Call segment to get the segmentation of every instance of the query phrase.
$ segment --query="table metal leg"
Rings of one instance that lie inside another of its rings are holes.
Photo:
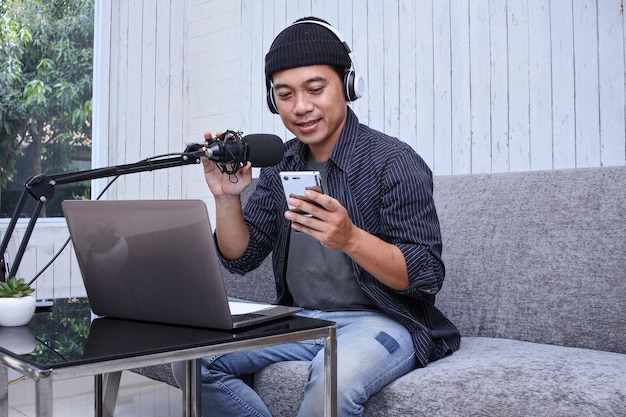
[[[104,391],[103,384],[104,386],[103,379],[103,374],[94,375],[94,413],[95,417],[103,417],[103,395]]]
[[[325,387],[326,391],[325,402],[325,416],[337,417],[337,364],[336,327],[332,327],[329,331],[331,332],[325,339],[325,344],[324,351],[325,355],[324,359],[325,375]]]
[[[104,374],[104,384],[103,407],[104,417],[113,417],[114,415],[116,403],[118,395],[122,371],[112,372],[113,373]]]
[[[95,375],[95,417],[114,417],[115,408],[121,379],[121,371],[119,371],[101,375]]]
[[[200,373],[200,359],[195,360],[189,360],[184,362],[184,377],[183,386],[181,387],[183,395],[183,417],[202,417],[202,407],[201,384],[198,384],[198,377]]]
[[[53,383],[52,379],[49,375],[45,376],[40,376],[34,379],[36,399],[35,401],[36,405],[36,417],[52,417],[53,413],[53,389],[52,385]]]
[[[8,417],[8,368],[0,364],[0,417]]]

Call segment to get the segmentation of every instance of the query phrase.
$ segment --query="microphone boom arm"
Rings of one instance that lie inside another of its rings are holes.
[[[136,163],[79,171],[47,175],[41,174],[30,177],[24,184],[24,189],[21,194],[0,246],[0,270],[2,274],[0,280],[4,282],[7,278],[16,276],[16,274],[35,226],[37,220],[45,203],[54,197],[54,187],[58,185],[143,172],[200,163],[200,156],[183,153],[178,156],[162,159],[146,159]],[[29,221],[23,238],[7,275],[7,268],[5,255],[16,225],[29,195],[34,198],[37,202]]]

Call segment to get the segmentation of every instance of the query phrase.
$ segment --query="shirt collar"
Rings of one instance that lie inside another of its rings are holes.
[[[339,139],[336,144],[329,158],[338,168],[344,171],[347,171],[351,160],[358,142],[358,136],[359,122],[357,117],[352,110],[353,109],[348,108],[347,119]]]

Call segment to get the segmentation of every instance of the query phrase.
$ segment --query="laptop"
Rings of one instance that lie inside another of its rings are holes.
[[[302,308],[233,301],[228,299],[206,206],[202,200],[143,200],[103,201],[65,200],[62,205],[91,308],[95,315],[125,319],[227,330],[240,328],[295,314]]]

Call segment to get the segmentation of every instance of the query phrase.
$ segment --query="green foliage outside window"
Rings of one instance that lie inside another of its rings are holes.
[[[31,176],[42,173],[53,174],[89,168],[91,146],[94,0],[1,0],[0,5],[0,217],[10,217],[16,201],[23,189],[23,182]],[[55,198],[46,204],[44,216],[61,216],[60,201],[70,198],[90,198],[90,183],[66,185],[55,190]],[[23,212],[31,213],[28,205]]]

